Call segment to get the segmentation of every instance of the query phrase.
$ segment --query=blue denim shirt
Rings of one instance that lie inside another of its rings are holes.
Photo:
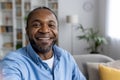
[[[9,53],[3,60],[2,63],[3,61],[3,67],[2,71],[3,75],[3,80],[86,80],[82,73],[80,72],[78,67],[73,57],[66,51],[60,48],[55,45],[53,46],[54,56],[55,56],[54,61],[54,65],[52,71],[46,63],[42,62],[42,60],[41,59],[33,49],[30,44],[25,47]]]

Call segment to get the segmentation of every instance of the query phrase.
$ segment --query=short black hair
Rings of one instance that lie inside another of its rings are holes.
[[[58,18],[54,11],[53,11],[49,8],[44,6],[42,7],[38,7],[34,9],[28,14],[26,24],[27,24],[26,27],[27,28],[29,23],[28,23],[31,16],[34,12],[35,11],[37,10],[44,9],[48,10],[52,12],[56,18],[56,19],[58,23]]]

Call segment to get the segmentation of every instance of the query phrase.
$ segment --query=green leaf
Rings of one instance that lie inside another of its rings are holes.
[[[78,36],[78,38],[81,40],[86,40],[88,43],[89,45],[90,46],[85,49],[92,51],[90,52],[99,52],[97,51],[99,47],[103,44],[106,44],[107,42],[107,40],[103,37],[99,36],[99,32],[97,29],[97,31],[93,29],[95,28],[86,28],[86,29],[80,24],[79,28],[82,33],[83,34]]]

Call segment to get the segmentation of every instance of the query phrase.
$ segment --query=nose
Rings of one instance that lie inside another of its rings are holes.
[[[43,25],[42,26],[39,30],[39,32],[44,33],[48,33],[49,31],[49,27],[45,24]]]

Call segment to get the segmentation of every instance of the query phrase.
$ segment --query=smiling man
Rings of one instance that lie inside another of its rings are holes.
[[[73,57],[65,50],[61,48],[56,45],[55,44],[57,40],[58,36],[58,21],[57,17],[54,13],[53,11],[46,7],[39,7],[30,12],[28,16],[27,23],[26,32],[28,36],[29,40],[30,43],[25,47],[19,49],[15,51],[11,52],[3,59],[2,64],[3,62],[2,72],[3,76],[3,80],[86,80],[82,73],[80,71]]]

